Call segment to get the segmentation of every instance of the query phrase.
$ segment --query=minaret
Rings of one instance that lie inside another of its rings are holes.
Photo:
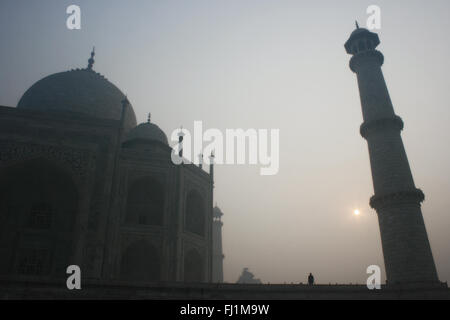
[[[222,246],[222,230],[223,222],[220,220],[223,215],[222,211],[216,205],[213,210],[213,233],[212,231],[213,239],[213,257],[212,266],[213,270],[212,275],[212,283],[223,283],[223,260],[224,258]]]
[[[401,136],[403,122],[401,118],[395,114],[381,68],[384,61],[383,54],[375,49],[380,42],[377,34],[360,27],[356,29],[345,44],[346,53],[353,55],[350,61],[350,69],[357,75],[364,123],[360,127],[360,134],[367,140],[375,195],[370,200],[371,207],[376,210],[378,217],[386,272],[388,284],[438,283],[438,278],[421,210],[421,203],[424,199],[424,193],[415,186]]]

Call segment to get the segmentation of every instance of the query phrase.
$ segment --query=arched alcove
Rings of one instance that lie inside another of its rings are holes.
[[[186,200],[185,221],[185,227],[187,231],[194,233],[201,236],[205,236],[205,209],[204,200],[200,193],[195,190],[193,190],[188,193]]]
[[[120,278],[124,280],[137,281],[159,281],[160,279],[161,265],[158,250],[152,245],[144,241],[139,241],[130,245],[123,253],[121,261],[120,274]]]
[[[204,282],[204,273],[203,258],[196,249],[190,249],[186,254],[184,258],[184,282]]]
[[[0,261],[0,273],[11,273],[27,275],[41,275],[54,274],[65,277],[65,269],[69,263],[68,259],[72,253],[73,233],[73,227],[78,209],[79,193],[70,174],[53,162],[41,158],[20,163],[0,170],[0,246],[4,255]]]
[[[126,224],[157,225],[159,226],[163,224],[164,208],[164,188],[162,184],[154,178],[146,177],[134,181],[130,186],[128,190],[126,218]]]

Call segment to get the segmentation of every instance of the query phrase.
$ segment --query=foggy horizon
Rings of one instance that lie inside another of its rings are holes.
[[[257,1],[163,1],[136,1],[132,4],[121,1],[75,1],[82,9],[82,30],[67,30],[65,9],[72,1],[45,1],[3,0],[0,5],[0,36],[4,45],[1,52],[0,105],[15,107],[26,90],[37,81],[53,73],[86,67],[93,45],[96,51],[94,70],[102,74],[128,96],[140,123],[145,122],[150,111],[153,121],[168,135],[181,126],[193,132],[194,121],[202,121],[205,129],[280,129],[280,165],[278,175],[261,177],[258,165],[215,165],[214,201],[224,213],[223,222],[224,282],[235,283],[245,266],[265,283],[306,283],[308,274],[313,273],[317,283],[366,283],[368,265],[380,265],[385,280],[383,256],[377,214],[368,204],[374,192],[366,141],[358,134],[362,120],[360,98],[355,74],[349,68],[349,57],[343,45],[355,28],[354,21],[365,27],[367,6],[375,4],[381,8],[381,30],[371,30],[379,35],[381,43],[378,48],[386,58],[382,68],[395,111],[406,122],[402,136],[416,186],[424,191],[423,214],[440,281],[450,281],[450,218],[448,214],[450,185],[450,135],[446,127],[450,117],[450,92],[447,88],[450,65],[447,58],[450,46],[445,33],[450,27],[448,16],[450,5],[447,1],[436,1],[424,7],[424,1],[377,1],[318,2],[261,0]],[[355,217],[354,210],[362,213]]]

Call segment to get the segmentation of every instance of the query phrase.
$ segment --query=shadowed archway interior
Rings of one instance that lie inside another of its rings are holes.
[[[184,260],[184,282],[204,282],[204,274],[203,259],[199,253],[196,249],[191,249],[186,253]]]
[[[131,244],[125,251],[122,256],[120,274],[121,279],[135,281],[159,281],[160,279],[161,265],[158,250],[152,245],[143,240]]]
[[[70,175],[51,161],[36,159],[11,166],[0,171],[0,252],[5,259],[0,259],[0,274],[16,274],[37,276],[42,275],[54,275],[58,277],[64,277],[72,251],[73,227],[78,207],[78,194],[77,189]]]
[[[148,177],[141,178],[133,182],[130,186],[128,192],[126,218],[126,223],[129,224],[154,225],[160,226],[163,224],[164,204],[164,188],[162,184],[155,179]]]
[[[205,236],[205,207],[203,198],[198,191],[193,190],[188,193],[186,203],[186,208],[185,227],[187,231],[191,232],[200,236]]]

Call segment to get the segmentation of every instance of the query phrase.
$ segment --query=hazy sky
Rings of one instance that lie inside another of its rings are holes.
[[[378,264],[384,269],[377,216],[367,203],[373,191],[366,141],[358,134],[362,118],[356,78],[348,67],[349,58],[343,46],[353,29],[355,18],[365,27],[367,6],[375,4],[381,7],[380,49],[385,56],[384,73],[396,112],[405,122],[403,138],[416,184],[426,195],[423,212],[440,279],[444,281],[450,280],[450,179],[450,133],[447,127],[450,120],[449,59],[450,1],[302,1],[270,0],[102,1],[61,1],[0,0],[0,105],[15,106],[23,93],[36,81],[52,73],[86,66],[92,46],[97,46],[95,68],[128,95],[140,122],[145,121],[149,111],[153,119],[168,135],[180,125],[192,130],[194,120],[202,120],[205,128],[280,129],[280,172],[274,176],[259,176],[259,166],[217,166],[215,199],[225,214],[223,231],[225,280],[234,283],[245,266],[265,282],[306,282],[307,273],[312,272],[320,283],[365,283],[367,265]],[[70,31],[66,27],[66,7],[74,3],[81,7],[83,29]],[[351,214],[356,207],[362,212],[358,217]]]

